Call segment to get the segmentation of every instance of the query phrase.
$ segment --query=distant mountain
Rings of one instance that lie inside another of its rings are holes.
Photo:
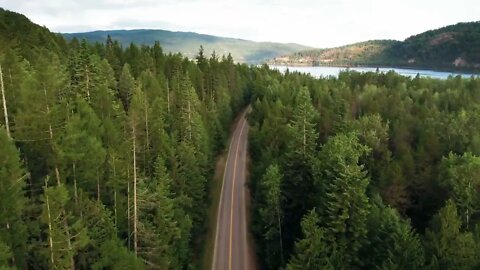
[[[245,40],[207,35],[190,32],[175,32],[163,30],[156,30],[142,29],[140,30],[123,30],[99,31],[80,33],[68,33],[62,34],[69,40],[74,38],[81,39],[85,39],[91,42],[105,42],[109,34],[113,40],[118,40],[124,47],[130,45],[130,43],[140,44],[153,45],[155,41],[159,41],[164,51],[174,53],[179,52],[190,58],[194,57],[198,52],[200,46],[203,45],[206,54],[211,54],[214,50],[219,55],[231,53],[234,59],[239,62],[254,63],[260,63],[277,56],[289,54],[312,48],[306,46],[295,44],[289,44],[266,42],[256,42]]]
[[[408,38],[404,41],[375,40],[358,43],[335,48],[307,50],[275,58],[269,61],[270,64],[285,65],[306,65],[310,66],[327,65],[352,66],[362,65],[371,66],[393,66],[455,70],[480,70],[480,22],[471,22],[469,23],[460,23],[429,31]]]

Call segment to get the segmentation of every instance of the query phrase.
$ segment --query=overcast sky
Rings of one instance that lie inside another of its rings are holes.
[[[480,0],[291,0],[111,0],[0,0],[1,7],[24,14],[37,24],[44,25],[56,32],[81,32],[94,30],[147,28],[180,31],[191,31],[200,33],[262,41],[291,42],[317,47],[332,47],[372,39],[393,39],[402,40],[413,34],[455,23],[480,20]]]

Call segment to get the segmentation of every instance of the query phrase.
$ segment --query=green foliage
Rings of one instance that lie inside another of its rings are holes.
[[[408,222],[401,217],[396,210],[384,205],[378,198],[370,208],[370,212],[366,222],[368,231],[367,237],[368,239],[368,244],[364,245],[360,252],[363,259],[363,269],[424,269],[425,265],[424,250],[419,237],[413,230]]]
[[[114,270],[125,270],[129,269],[136,270],[141,270],[146,268],[140,259],[136,257],[133,253],[129,252],[128,249],[123,246],[123,243],[116,239],[112,239],[104,243],[101,247],[100,260],[92,265],[92,269],[104,269],[106,268]]]
[[[319,213],[322,219],[326,233],[325,237],[328,242],[336,246],[337,251],[343,257],[342,261],[343,267],[347,269],[351,267],[350,265],[360,265],[357,255],[358,252],[366,240],[367,229],[365,224],[369,209],[369,204],[366,190],[369,180],[366,176],[363,166],[358,164],[360,157],[369,152],[369,148],[360,144],[355,134],[350,133],[345,135],[338,135],[329,139],[322,149],[319,160],[318,177],[316,185],[320,187],[321,195],[318,199],[319,209]]]
[[[266,251],[265,258],[266,263],[270,269],[276,269],[284,263],[282,232],[283,214],[282,206],[283,202],[283,197],[281,193],[281,187],[283,175],[281,175],[278,165],[270,165],[267,169],[261,181],[262,186],[259,192],[264,196],[263,200],[266,205],[258,211],[262,221],[262,233],[265,240],[265,246],[261,248]]]
[[[343,72],[336,78],[316,79],[303,74],[270,70],[267,66],[258,67],[234,64],[233,57],[200,52],[196,63],[179,54],[165,55],[158,42],[151,47],[131,44],[124,50],[118,42],[108,38],[106,44],[92,44],[74,39],[69,43],[55,36],[60,52],[46,38],[50,34],[25,37],[20,33],[8,33],[3,37],[13,37],[1,52],[0,60],[5,78],[6,98],[12,138],[0,129],[0,262],[1,268],[118,269],[193,269],[195,265],[208,205],[207,187],[213,178],[215,155],[223,149],[230,125],[235,115],[249,102],[251,176],[253,228],[263,268],[314,269],[476,269],[479,265],[478,170],[480,111],[480,79],[452,77],[444,81],[420,78],[407,78],[394,74]],[[28,33],[37,33],[37,27],[13,14],[0,11],[9,20],[0,30],[32,28]],[[438,211],[425,234],[424,229]]]
[[[0,126],[0,222],[2,229],[0,232],[0,241],[1,247],[0,266],[12,265],[6,259],[13,258],[18,261],[18,266],[21,267],[25,258],[27,233],[23,215],[28,202],[24,190],[28,176],[25,172],[19,158],[19,153],[11,139],[7,135],[3,127],[4,126]]]
[[[444,184],[451,190],[452,198],[455,203],[460,214],[461,219],[465,227],[469,228],[471,216],[480,210],[480,198],[478,194],[478,191],[480,187],[480,180],[478,177],[480,174],[480,158],[467,152],[460,156],[450,153],[448,157],[443,160],[442,165],[444,172]]]
[[[269,255],[272,240],[265,233],[272,216],[262,209],[269,209],[265,186],[269,179],[263,177],[270,164],[278,164],[283,175],[281,190],[282,199],[282,242],[285,259],[301,256],[293,249],[293,242],[303,238],[299,222],[314,207],[319,218],[318,226],[321,230],[327,256],[332,267],[336,269],[437,269],[444,259],[432,258],[434,249],[423,233],[427,224],[450,197],[458,204],[459,214],[463,224],[459,229],[461,233],[472,233],[478,222],[478,188],[474,178],[476,174],[476,161],[478,129],[478,79],[450,78],[444,81],[418,78],[409,79],[395,74],[344,72],[337,78],[316,79],[300,73],[280,73],[263,66],[255,71],[255,81],[252,85],[252,112],[249,116],[250,128],[250,152],[252,157],[253,229],[263,266],[268,269],[273,261]],[[298,96],[309,97],[311,106],[306,114],[300,114]],[[474,236],[468,244],[474,251],[479,241]],[[458,254],[441,255],[452,262]],[[273,268],[286,267],[280,264],[278,256]],[[466,206],[469,210],[469,226],[466,225]],[[303,134],[307,134],[305,148],[303,152]],[[431,230],[431,235],[438,237],[440,232]],[[479,264],[472,258],[472,267]],[[302,128],[302,119],[308,124]]]
[[[433,269],[473,269],[478,263],[478,254],[476,254],[476,250],[478,250],[478,243],[476,243],[471,232],[461,232],[461,222],[457,214],[457,209],[455,203],[449,200],[444,208],[441,209],[438,214],[433,218],[431,228],[426,233],[426,243],[429,257],[432,258],[431,264]]]
[[[304,238],[298,241],[295,246],[295,253],[286,267],[287,270],[306,269],[335,269],[332,265],[331,259],[329,253],[328,243],[325,238],[325,230],[320,227],[321,222],[315,210],[311,210],[302,220],[302,230]]]
[[[6,100],[13,139],[9,139],[2,128],[0,132],[0,209],[0,226],[1,258],[1,267],[77,269],[142,269],[146,268],[183,269],[196,267],[193,258],[199,249],[198,240],[204,231],[204,222],[208,205],[207,194],[208,181],[213,178],[215,154],[223,148],[233,116],[245,106],[249,76],[251,68],[234,64],[232,57],[206,57],[200,66],[180,55],[165,55],[158,42],[151,47],[131,44],[124,50],[118,42],[109,38],[106,44],[92,44],[74,39],[70,43],[33,24],[20,15],[0,10],[0,21],[8,20],[0,26],[2,48],[0,56],[5,85]],[[26,33],[46,33],[42,37],[55,36],[54,43],[37,41],[38,35],[27,38],[15,30],[24,28]],[[25,160],[25,170],[20,159]],[[135,141],[135,156],[132,150]],[[8,36],[13,40],[3,40]]]
[[[119,78],[118,87],[118,96],[122,102],[124,107],[125,111],[128,111],[130,104],[131,97],[133,94],[135,87],[135,81],[130,72],[130,68],[129,64],[125,64],[122,69],[122,71]]]
[[[83,225],[82,220],[74,216],[66,210],[67,202],[70,200],[67,189],[62,185],[54,187],[45,187],[45,193],[43,197],[43,203],[41,221],[45,228],[48,239],[45,244],[45,248],[42,252],[49,262],[50,267],[61,269],[70,269],[74,264],[74,258],[79,250],[83,248],[88,244],[89,240],[86,229]],[[49,183],[47,178],[46,183]]]

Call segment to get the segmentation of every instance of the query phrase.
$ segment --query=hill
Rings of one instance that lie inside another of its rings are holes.
[[[32,22],[25,16],[21,14],[0,8],[0,54],[12,48],[18,50],[21,55],[28,59],[35,53],[33,52],[41,48],[46,48],[51,51],[58,53],[62,52],[66,47],[66,43],[63,37],[60,35],[55,34],[51,32],[45,27],[40,26]]]
[[[272,64],[305,65],[317,66],[322,65],[329,65],[352,66],[360,65],[373,66],[393,66],[455,70],[480,70],[480,22],[471,22],[469,23],[460,23],[429,31],[410,37],[403,41],[383,40],[375,40],[357,43],[336,48],[308,50],[275,58],[268,62]]]
[[[153,45],[155,41],[159,41],[164,51],[174,53],[179,52],[192,59],[198,52],[200,46],[203,45],[206,53],[211,54],[214,50],[219,55],[231,53],[233,57],[237,62],[253,63],[259,63],[275,57],[309,49],[311,47],[295,44],[288,44],[268,42],[256,42],[247,40],[214,36],[201,34],[190,32],[177,32],[162,30],[141,29],[137,30],[123,30],[97,31],[81,33],[68,33],[62,34],[69,40],[74,38],[81,39],[85,39],[91,42],[105,42],[109,34],[113,40],[117,40],[125,47],[131,43],[147,45]]]

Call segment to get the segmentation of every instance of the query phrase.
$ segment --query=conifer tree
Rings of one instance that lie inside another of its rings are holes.
[[[13,142],[8,136],[3,128],[0,128],[0,229],[0,241],[8,251],[9,257],[14,259],[2,264],[5,265],[23,267],[26,259],[25,254],[27,250],[26,244],[28,235],[23,217],[28,202],[24,192],[26,181],[29,176],[24,170],[19,157],[19,153]]]
[[[366,240],[367,229],[365,224],[369,209],[369,201],[366,194],[366,190],[369,180],[363,167],[359,162],[360,157],[369,152],[369,148],[359,143],[355,134],[351,133],[346,135],[342,134],[331,137],[322,148],[319,161],[316,184],[321,192],[318,198],[319,212],[325,231],[325,238],[330,245],[335,248],[336,255],[341,257],[342,267],[347,269],[360,264],[360,260],[358,253],[361,247],[365,244]]]
[[[86,230],[82,224],[82,220],[77,218],[65,209],[70,198],[67,191],[63,184],[52,187],[48,187],[48,176],[45,180],[45,186],[43,198],[43,206],[41,218],[42,223],[47,227],[46,231],[47,239],[45,254],[47,256],[50,268],[63,269],[75,269],[75,257],[78,251],[85,247],[88,243],[89,239]],[[72,224],[71,226],[65,226],[66,222]]]
[[[465,227],[469,228],[471,216],[480,210],[480,197],[478,193],[478,190],[480,186],[480,157],[475,156],[467,152],[461,156],[450,153],[448,157],[443,159],[442,166],[444,171],[443,180],[444,185],[448,186],[452,193],[452,197],[459,212],[462,221]]]
[[[82,98],[77,98],[75,111],[73,115],[68,118],[65,129],[65,133],[58,142],[58,146],[62,163],[66,174],[73,184],[74,188],[74,199],[77,204],[78,200],[78,188],[81,188],[90,194],[93,195],[100,201],[102,187],[104,183],[100,183],[102,178],[101,166],[104,162],[106,153],[102,145],[101,139],[103,135],[103,130],[99,120],[89,105]]]
[[[122,71],[119,78],[118,85],[118,95],[120,99],[121,100],[125,111],[128,111],[130,104],[131,98],[135,89],[135,80],[131,74],[130,68],[130,64],[125,64],[122,69]]]
[[[264,237],[266,244],[265,249],[267,252],[265,260],[271,269],[280,267],[284,264],[283,251],[282,229],[283,217],[282,203],[281,184],[283,176],[281,174],[277,165],[270,165],[267,169],[261,181],[262,187],[264,193],[265,207],[260,209],[260,214],[264,223],[263,228]]]
[[[315,210],[312,210],[303,218],[301,228],[302,226],[303,238],[295,243],[295,251],[286,268],[288,270],[313,269],[334,269],[332,265],[327,245],[329,245],[325,238],[325,230],[319,226],[320,220]]]
[[[457,211],[457,207],[453,201],[449,200],[445,205],[432,220],[431,228],[426,233],[426,237],[427,257],[431,258],[431,267],[435,269],[472,269],[478,262],[476,251],[478,248],[478,243],[475,243],[472,232],[461,232],[461,221],[458,216]]]

